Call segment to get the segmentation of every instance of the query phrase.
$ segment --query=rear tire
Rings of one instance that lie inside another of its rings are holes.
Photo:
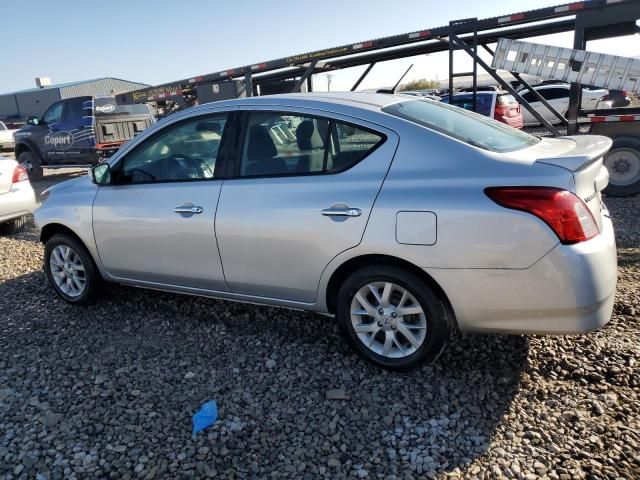
[[[348,340],[357,353],[373,364],[390,370],[403,371],[414,369],[423,364],[433,362],[445,348],[449,334],[449,324],[448,311],[444,303],[437,293],[418,276],[399,267],[388,265],[378,265],[363,268],[352,273],[344,282],[338,291],[336,314],[339,322],[343,326]]]
[[[46,242],[44,256],[44,268],[47,277],[56,294],[69,303],[79,305],[91,304],[95,299],[102,279],[89,253],[84,246],[72,236],[64,234],[55,234]]]
[[[28,218],[25,216],[23,216],[0,225],[0,232],[10,235],[16,234],[22,232],[25,228],[28,222]]]
[[[27,170],[29,176],[29,180],[33,182],[41,180],[43,176],[43,171],[41,161],[37,155],[30,151],[25,151],[19,154],[17,161]]]
[[[620,138],[614,140],[613,147],[607,154],[604,159],[604,163],[609,172],[609,184],[603,192],[609,196],[620,197],[634,195],[640,192],[640,141],[632,138]]]

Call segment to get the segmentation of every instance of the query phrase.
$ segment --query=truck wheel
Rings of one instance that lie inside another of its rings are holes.
[[[21,153],[18,157],[18,162],[27,170],[30,181],[37,181],[41,180],[43,175],[43,171],[41,163],[39,158],[35,154],[30,151],[26,151]]]
[[[604,164],[607,168],[609,173],[609,185],[604,191],[605,194],[616,197],[628,196],[640,193],[640,141],[632,138],[619,138],[614,141],[612,149],[608,152],[604,159]]]

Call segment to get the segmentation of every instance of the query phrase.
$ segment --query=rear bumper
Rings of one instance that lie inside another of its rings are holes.
[[[449,270],[425,269],[445,291],[452,305],[461,331],[496,332],[526,334],[571,334],[580,333],[602,327],[609,321],[613,308],[615,288],[617,277],[617,258],[614,233],[611,220],[604,216],[602,231],[596,238],[574,245],[558,245],[532,266],[523,270],[503,269],[467,269]]]
[[[524,125],[522,116],[514,117],[509,117],[499,116],[495,119],[510,126],[514,128],[519,128],[517,129],[523,128]]]
[[[28,182],[20,182],[24,185],[15,186],[8,192],[0,194],[0,222],[8,221],[25,215],[32,214],[36,206],[36,202],[34,190]]]

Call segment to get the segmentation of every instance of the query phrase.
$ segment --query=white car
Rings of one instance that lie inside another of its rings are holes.
[[[5,124],[0,121],[0,150],[5,149],[13,149],[15,145],[14,134],[17,130],[7,128]]]
[[[25,227],[27,220],[27,216],[32,214],[36,206],[36,202],[35,193],[29,181],[27,170],[22,166],[18,164],[15,160],[0,156],[0,231],[6,232],[11,234],[19,232]]]
[[[569,106],[569,98],[570,84],[561,83],[553,84],[541,85],[534,87],[557,111],[566,117]],[[609,92],[605,89],[582,88],[582,94],[581,109],[611,108],[611,102],[603,99]],[[528,103],[548,121],[552,124],[556,124],[560,123],[558,117],[545,107],[531,92],[526,89],[521,89],[519,92]],[[521,110],[525,127],[526,126],[540,125],[538,120],[524,107]]]

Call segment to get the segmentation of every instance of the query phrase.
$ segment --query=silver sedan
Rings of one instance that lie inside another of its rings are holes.
[[[56,293],[71,304],[93,302],[102,280],[163,290],[335,314],[353,347],[367,359],[388,369],[407,369],[436,358],[445,346],[452,327],[463,331],[555,334],[578,333],[604,326],[611,316],[617,272],[613,226],[600,195],[609,178],[601,160],[612,144],[606,137],[591,136],[539,139],[479,115],[438,102],[383,94],[344,93],[268,96],[206,104],[166,118],[123,147],[109,162],[95,166],[87,176],[54,186],[35,215],[45,247],[44,269]]]

